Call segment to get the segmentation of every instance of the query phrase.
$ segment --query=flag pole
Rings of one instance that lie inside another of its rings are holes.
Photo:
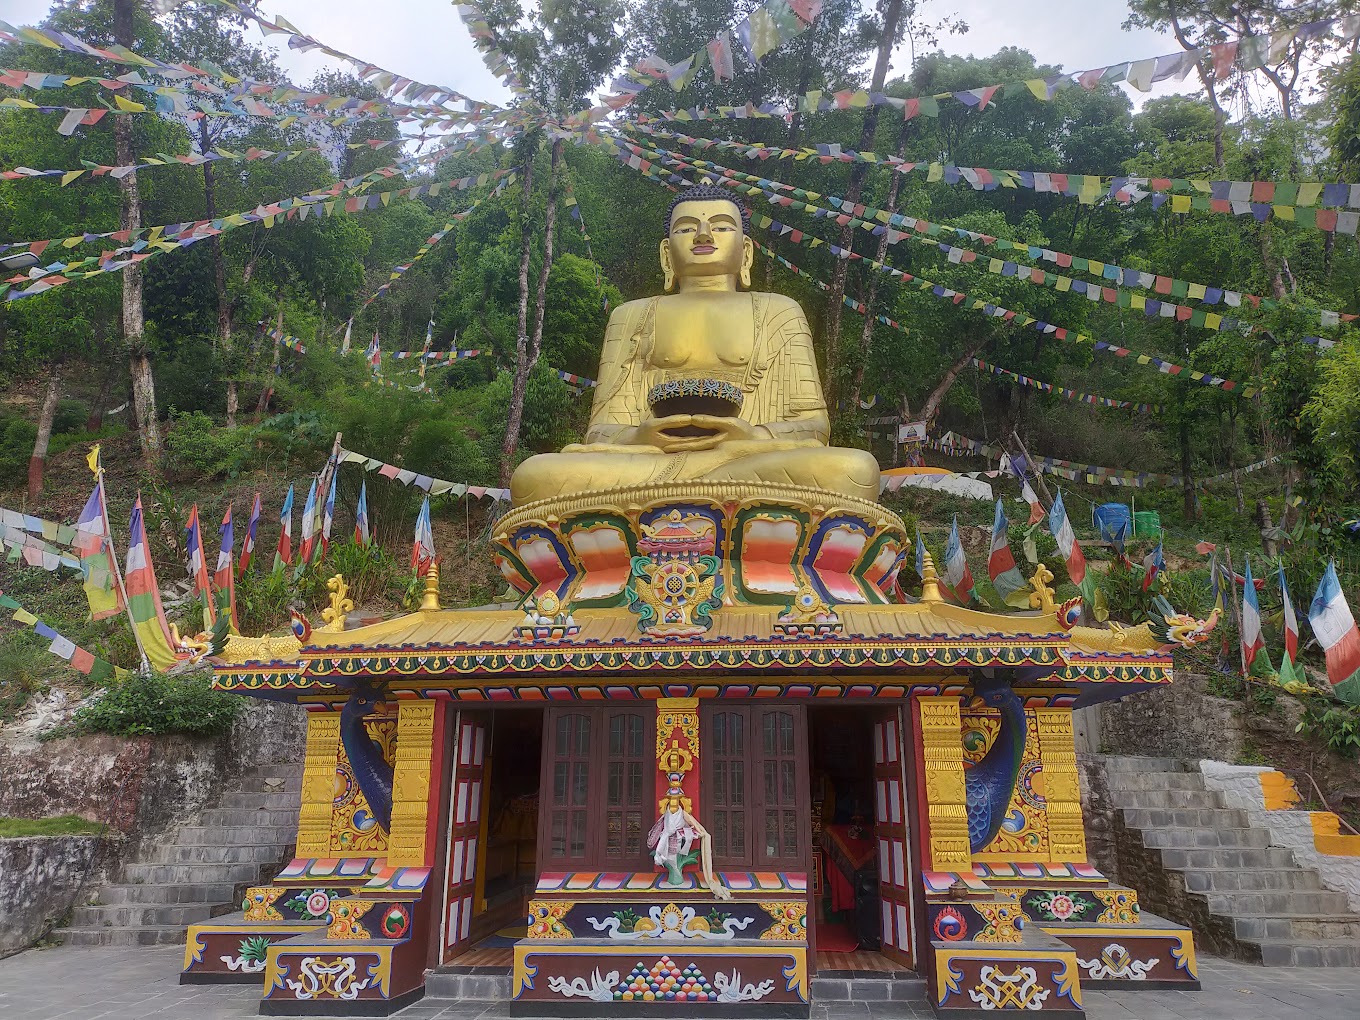
[[[113,572],[135,640],[140,656],[142,672],[145,674],[150,672],[150,664],[132,613],[116,550],[113,543],[111,526],[108,514],[104,483],[104,471],[97,444],[95,450],[95,472],[100,503],[101,518],[104,530],[102,551],[106,552],[113,565]]]

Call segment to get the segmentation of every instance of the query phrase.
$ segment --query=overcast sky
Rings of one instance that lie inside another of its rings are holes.
[[[269,14],[281,14],[300,29],[331,46],[408,77],[431,84],[445,85],[479,100],[504,101],[508,94],[485,68],[450,0],[390,0],[376,5],[370,0],[270,0],[261,6]],[[1127,12],[1121,0],[1042,0],[1036,4],[1008,0],[934,0],[928,14],[958,13],[971,28],[966,35],[942,39],[942,48],[948,52],[986,56],[1009,44],[1027,48],[1039,61],[1075,71],[1177,51],[1178,47],[1171,36],[1146,31],[1126,32],[1120,26]],[[280,61],[297,83],[304,83],[316,70],[337,64],[323,54],[301,54],[283,49]],[[52,6],[49,0],[0,0],[0,17],[15,24],[38,22]],[[906,70],[906,53],[893,62],[893,76]],[[258,29],[251,28],[247,36],[258,41]],[[674,61],[683,54],[662,54]]]

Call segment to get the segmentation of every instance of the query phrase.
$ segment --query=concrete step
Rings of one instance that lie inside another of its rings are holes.
[[[1169,847],[1160,849],[1163,865],[1174,870],[1204,870],[1269,868],[1276,869],[1297,867],[1292,852],[1283,848],[1179,848]]]
[[[1107,755],[1102,758],[1107,773],[1189,772],[1198,773],[1198,764],[1181,759],[1164,757]]]
[[[1123,809],[1191,809],[1224,808],[1223,794],[1219,791],[1187,789],[1164,789],[1162,790],[1138,790],[1120,791],[1118,799]]]
[[[185,845],[230,845],[241,846],[258,844],[287,845],[295,842],[297,831],[296,819],[289,825],[246,825],[225,827],[212,825],[185,825],[176,832],[173,843]]]
[[[298,808],[272,810],[263,808],[257,809],[244,808],[240,809],[216,808],[209,808],[201,812],[198,821],[199,825],[219,828],[231,828],[237,826],[290,826],[295,828],[298,820],[299,812]]]
[[[474,1001],[484,1002],[509,1000],[511,996],[511,976],[509,967],[462,967],[451,965],[426,973],[425,996],[421,1003],[422,1007],[451,1006],[461,1002]]]
[[[250,845],[193,845],[171,844],[158,847],[148,864],[170,864],[193,863],[216,864],[257,863],[275,864],[286,855],[287,846],[280,843]]]
[[[1250,828],[1251,824],[1246,812],[1240,809],[1214,807],[1210,808],[1185,808],[1159,809],[1125,808],[1123,812],[1125,823],[1129,826],[1142,829],[1191,828],[1205,828],[1217,830]]]
[[[251,809],[264,808],[274,810],[290,810],[295,812],[300,809],[301,797],[299,792],[230,792],[222,794],[215,806],[226,809]]]
[[[924,1004],[929,997],[925,980],[905,970],[883,973],[829,970],[820,972],[810,982],[811,999],[815,1003],[829,1003],[846,1004],[854,1002],[918,1001]],[[831,1016],[843,1015],[844,1005],[833,1007]]]
[[[77,927],[58,929],[53,933],[60,937],[64,944],[74,946],[118,946],[122,947],[183,944],[186,937],[186,926],[145,926],[124,928],[92,927]]]
[[[182,904],[137,904],[103,905],[75,907],[72,920],[72,927],[144,927],[185,926],[229,913],[240,905],[227,902],[218,903],[199,902]]]
[[[1203,848],[1245,849],[1265,849],[1270,846],[1271,838],[1269,831],[1249,827],[1201,828],[1173,827],[1143,830],[1144,845],[1148,847],[1192,849]]]
[[[1237,916],[1232,918],[1235,935],[1241,939],[1255,941],[1273,940],[1311,942],[1327,942],[1336,941],[1360,946],[1360,916],[1343,914],[1334,916],[1319,915]]]
[[[1261,963],[1266,966],[1295,967],[1360,967],[1360,943],[1320,942],[1275,940],[1258,940],[1251,943],[1259,948]]]
[[[1206,894],[1207,905],[1213,913],[1237,917],[1248,916],[1301,915],[1349,915],[1349,901],[1344,894],[1328,890],[1307,891],[1303,890],[1276,891],[1256,890],[1236,890],[1232,891],[1217,891]]]
[[[123,876],[127,883],[194,885],[200,883],[213,884],[247,882],[256,881],[260,874],[260,865],[255,863],[221,864],[149,864],[138,863],[126,865]]]
[[[1183,871],[1187,890],[1204,893],[1245,890],[1293,890],[1316,891],[1323,889],[1317,872],[1300,868],[1263,868],[1258,870],[1238,869],[1208,869]]]
[[[98,892],[99,903],[105,905],[132,904],[152,904],[209,903],[228,902],[235,899],[236,882],[216,882],[194,885],[156,883],[138,884],[134,883],[103,886]]]
[[[1203,776],[1197,772],[1137,772],[1119,773],[1107,773],[1111,790],[1114,795],[1124,791],[1155,791],[1171,789],[1180,790],[1205,790]]]

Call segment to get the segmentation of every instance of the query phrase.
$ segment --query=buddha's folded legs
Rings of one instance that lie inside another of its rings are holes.
[[[734,456],[725,449],[668,454],[641,451],[540,454],[525,460],[511,478],[511,496],[515,505],[572,493],[601,492],[638,485],[687,480],[727,480],[782,483],[849,495],[876,502],[879,491],[879,468],[871,454],[860,450],[818,447],[802,447]]]
[[[867,451],[845,448],[820,447],[751,454],[715,468],[705,476],[712,479],[762,481],[788,484],[854,496],[873,502],[878,500],[880,471],[875,458]]]

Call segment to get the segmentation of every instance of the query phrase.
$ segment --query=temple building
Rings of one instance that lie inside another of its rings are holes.
[[[910,545],[902,520],[875,501],[877,468],[865,452],[828,447],[829,425],[805,318],[789,298],[747,293],[751,250],[742,211],[726,193],[698,187],[677,197],[660,250],[669,293],[617,308],[610,323],[586,442],[524,462],[513,483],[514,507],[496,524],[492,552],[514,598],[478,608],[441,609],[434,565],[419,612],[348,630],[345,580],[335,577],[325,624],[298,637],[232,638],[215,669],[219,689],[304,705],[309,721],[296,857],[270,885],[249,890],[241,914],[190,927],[183,980],[255,980],[264,1014],[389,1013],[423,995],[431,971],[493,978],[525,1013],[602,1016],[657,1012],[806,1016],[809,1002],[842,997],[857,978],[925,983],[938,1014],[1028,1010],[1082,1016],[1082,989],[1123,986],[1198,988],[1191,932],[1139,910],[1137,891],[1112,884],[1087,859],[1072,710],[1172,682],[1171,649],[1204,640],[1206,625],[1174,614],[1135,628],[1080,627],[1078,606],[1055,604],[1049,571],[1036,568],[1028,612],[997,614],[948,602],[927,554],[917,598],[898,582]]]

